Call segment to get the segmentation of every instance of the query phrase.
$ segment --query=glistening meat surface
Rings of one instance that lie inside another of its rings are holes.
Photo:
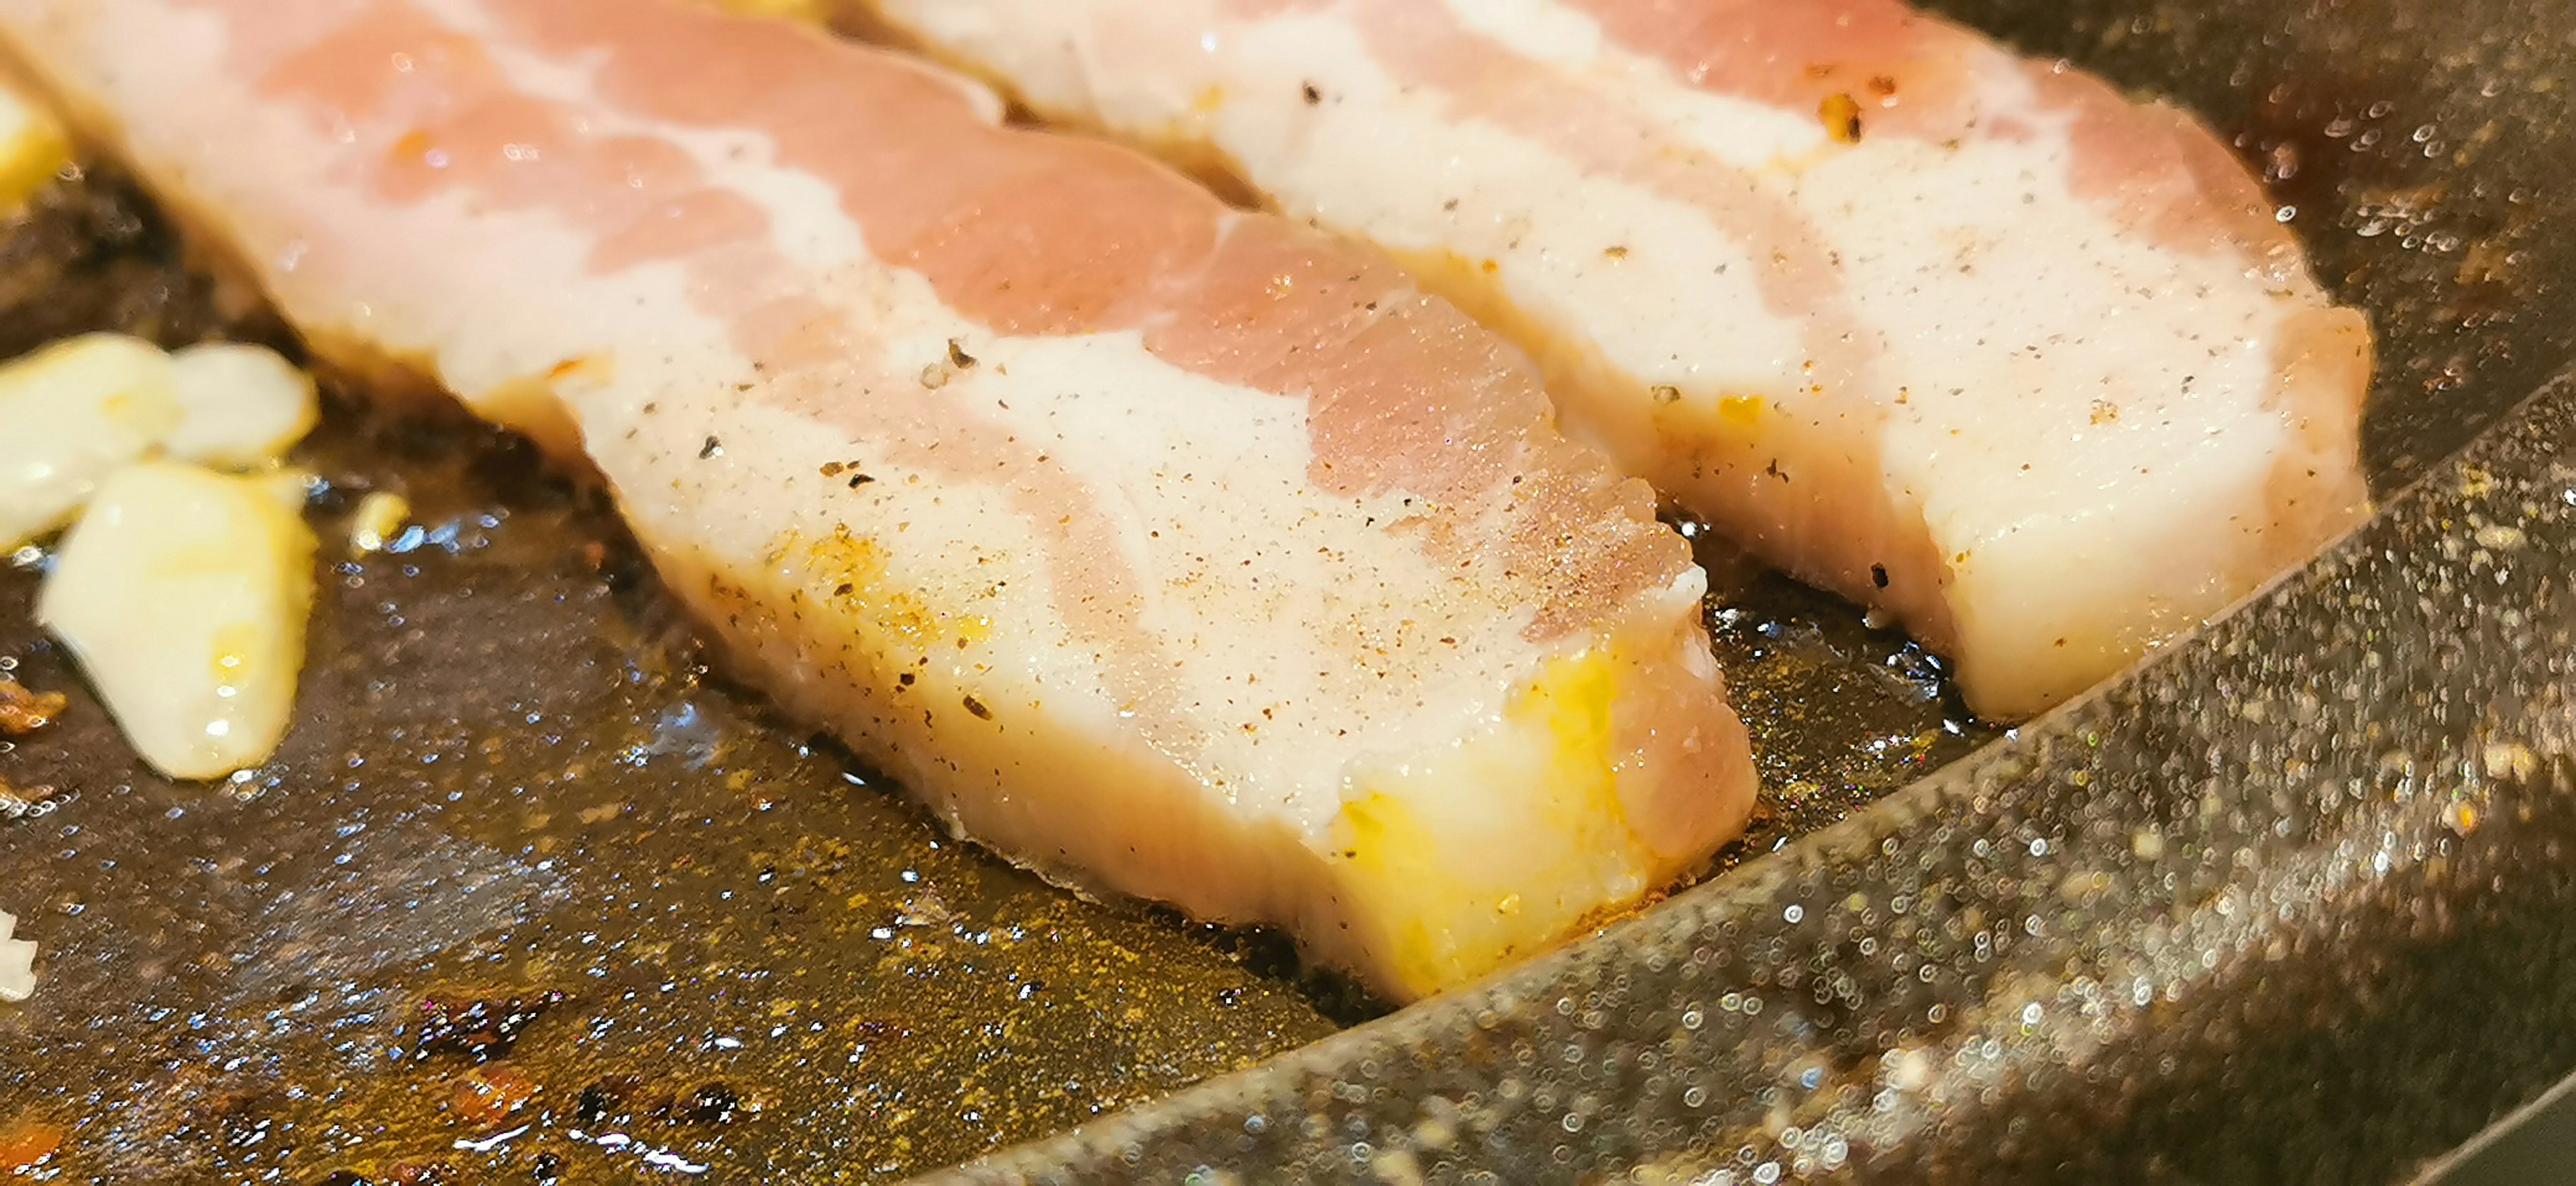
[[[2332,305],[2251,177],[2207,130],[2171,107],[2132,101],[2060,64],[2033,62],[1893,0],[847,0],[1011,88],[1037,108],[1240,176],[1287,213],[1379,244],[1539,358],[1570,429],[1801,578],[1891,612],[1952,659],[1972,708],[2008,720],[2045,710],[2219,611],[2359,520],[2368,499],[2356,457],[2371,338],[2360,313]]]
[[[672,587],[751,675],[793,712],[830,727],[964,831],[1056,877],[1221,919],[1285,924],[1317,955],[1401,999],[1434,990],[1536,949],[1686,873],[1742,826],[1753,788],[1745,741],[1711,662],[1699,604],[1705,579],[1635,485],[1553,431],[1534,374],[1510,349],[1388,265],[1268,216],[1238,214],[1125,149],[998,127],[999,103],[972,83],[780,24],[724,17],[668,0],[0,0],[0,33],[82,122],[121,149],[206,239],[227,246],[326,358],[360,374],[423,374],[479,412],[595,464]]]

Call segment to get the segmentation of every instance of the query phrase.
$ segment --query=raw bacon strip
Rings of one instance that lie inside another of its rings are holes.
[[[975,85],[801,29],[658,0],[0,0],[0,32],[88,125],[106,132],[201,231],[230,246],[316,346],[344,367],[414,369],[482,412],[595,462],[674,589],[784,705],[835,730],[963,830],[1056,878],[1174,903],[1205,919],[1277,922],[1393,998],[1424,994],[1536,949],[1692,869],[1742,826],[1753,785],[1744,733],[1723,699],[1699,613],[1704,580],[1639,485],[1553,432],[1536,378],[1512,351],[1388,266],[1268,216],[1243,216],[1126,149],[998,127],[999,103]]]
[[[2210,616],[2357,521],[2367,502],[2355,455],[2371,342],[2360,314],[2331,306],[2251,178],[2203,128],[2172,108],[2127,101],[2093,78],[2016,58],[1981,37],[1888,0],[844,0],[1009,86],[1038,109],[1237,174],[1287,213],[1377,243],[1540,358],[1569,428],[1802,578],[1890,611],[1954,661],[1971,705],[1999,719],[2036,714]]]

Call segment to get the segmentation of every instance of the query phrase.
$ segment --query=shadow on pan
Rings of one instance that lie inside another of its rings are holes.
[[[406,492],[418,526],[385,554],[329,563],[298,727],[278,761],[222,788],[170,787],[133,763],[94,703],[0,757],[2,901],[46,949],[40,996],[0,1018],[0,1159],[54,1145],[57,1179],[499,1181],[646,1173],[818,1181],[927,1170],[1067,1127],[1308,1044],[1376,1011],[1343,988],[1301,977],[1282,942],[1074,900],[940,836],[920,813],[704,673],[608,515],[507,440],[458,423],[379,423],[339,404],[308,450],[325,524],[371,487]],[[1934,663],[1841,605],[1711,552],[1726,602],[1719,639],[1766,766],[1765,814],[1718,886],[1499,989],[1418,1010],[1012,1165],[1091,1177],[1127,1163],[1168,1178],[1212,1157],[1314,1174],[1511,1166],[1515,1180],[1651,1165],[1760,1181],[1874,1164],[1944,1177],[1936,1132],[1977,1115],[2024,1135],[2052,1079],[1972,1076],[1948,1062],[2000,1007],[2115,994],[2109,974],[2018,930],[2042,890],[2123,939],[2222,901],[2253,873],[2230,862],[2138,877],[2169,858],[2238,854],[2290,813],[2238,798],[2273,789],[2226,747],[2270,745],[2280,721],[2211,732],[2157,716],[2125,689],[1820,838],[1790,844],[1989,739],[1947,706]],[[2265,168],[2332,286],[2373,311],[2386,366],[2368,426],[2371,469],[2383,496],[2432,469],[2570,357],[2546,298],[2571,261],[2544,229],[2558,205],[2557,96],[2572,17],[2540,5],[2131,6],[2026,2],[1951,5],[1962,17],[2198,107]],[[173,340],[274,332],[190,276],[150,210],[111,176],[66,186],[0,246],[10,347],[103,325]],[[2304,1176],[2360,1177],[2461,1138],[2520,1089],[2501,1066],[2485,1088]],[[2033,770],[2061,774],[2070,720],[2182,763],[2103,767],[2104,784],[2159,774],[2165,787],[2094,818],[2102,789],[2028,790]],[[26,620],[39,554],[0,579],[0,653],[26,683],[78,692],[70,672]],[[1825,940],[1771,899],[1814,878],[1865,899]],[[2214,1121],[2229,1092],[2225,1068],[2166,1097],[2172,1115]],[[2294,1012],[2239,1043],[2252,1059],[2329,1019]],[[2318,809],[2275,838],[2296,848],[2355,821]],[[2358,1065],[2339,1099],[2355,1117],[2387,1110]],[[2202,1176],[2186,1142],[2128,1165]],[[2108,1023],[2061,1064],[2085,1070],[2122,1039]],[[1835,1119],[1907,1084],[1878,1129]],[[1677,952],[1708,991],[1653,992]],[[1911,893],[1869,879],[1895,851],[1909,854]],[[1618,1035],[1706,1035],[1661,1056]],[[2196,709],[2252,702],[2240,672]],[[2101,868],[2017,870],[2072,849]],[[1533,1075],[1519,1055],[1544,1048],[1574,1070]],[[2324,1103],[2292,1119],[2333,1132]]]

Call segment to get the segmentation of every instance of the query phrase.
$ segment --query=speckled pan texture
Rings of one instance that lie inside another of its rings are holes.
[[[1946,713],[1934,664],[1837,603],[1723,564],[1715,624],[1769,784],[1755,833],[1713,880],[1554,958],[1393,1016],[1297,975],[1282,943],[1072,899],[936,833],[921,814],[707,674],[608,515],[506,440],[466,427],[371,418],[343,400],[308,449],[325,538],[361,489],[409,492],[419,527],[387,555],[330,560],[300,721],[279,761],[221,789],[169,786],[142,771],[25,616],[35,574],[0,571],[0,668],[76,698],[67,719],[0,754],[0,903],[45,950],[36,1000],[0,1010],[0,1167],[50,1146],[37,1180],[227,1182],[857,1181],[925,1172],[1028,1140],[963,1171],[981,1180],[2006,1181],[2393,1181],[2576,1064],[2576,721],[2565,702],[2576,610],[2576,390],[2523,404],[2576,357],[2560,291],[2576,273],[2576,8],[2537,0],[2150,3],[1978,0],[1941,6],[1971,22],[2196,107],[2263,165],[2338,295],[2371,311],[2386,362],[2366,431],[2383,517],[2324,562],[2135,678],[1888,795],[1991,735]],[[0,243],[0,353],[73,329],[122,325],[172,342],[263,327],[181,267],[147,209],[104,173],[58,192]]]

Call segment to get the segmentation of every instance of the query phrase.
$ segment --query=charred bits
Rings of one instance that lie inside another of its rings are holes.
[[[1838,143],[1846,145],[1858,144],[1862,138],[1863,128],[1860,105],[1849,93],[1838,92],[1826,97],[1819,105],[1819,116],[1831,138]]]
[[[622,1105],[628,1093],[634,1089],[635,1084],[630,1078],[603,1078],[584,1086],[576,1097],[574,1116],[576,1122],[585,1127],[597,1127],[622,1114]]]
[[[566,999],[562,992],[551,990],[533,997],[458,1001],[429,997],[421,1002],[416,1057],[427,1057],[443,1053],[462,1053],[481,1063],[504,1057],[529,1025]]]
[[[378,1186],[383,1183],[393,1186],[450,1186],[458,1181],[452,1167],[443,1161],[395,1164],[382,1179],[369,1177],[354,1170],[340,1169],[313,1180],[307,1186]]]
[[[718,1125],[730,1122],[741,1108],[740,1096],[732,1087],[719,1082],[711,1082],[699,1086],[684,1100],[678,1111],[679,1118],[685,1122],[707,1125]]]

